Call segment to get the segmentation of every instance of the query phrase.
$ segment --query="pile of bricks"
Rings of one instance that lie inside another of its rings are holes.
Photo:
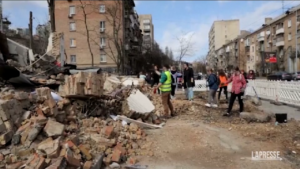
[[[118,165],[122,163],[135,164],[137,161],[136,156],[141,155],[147,155],[152,156],[153,152],[150,150],[151,144],[146,142],[146,135],[144,131],[135,124],[123,125],[121,121],[114,121],[110,118],[84,117],[74,104],[70,100],[66,99],[57,102],[53,99],[49,88],[37,88],[35,93],[17,92],[7,89],[3,90],[0,102],[0,127],[1,133],[0,138],[0,168],[18,168],[22,166],[27,169],[32,168],[42,169],[47,168],[74,168],[95,169],[101,166]]]

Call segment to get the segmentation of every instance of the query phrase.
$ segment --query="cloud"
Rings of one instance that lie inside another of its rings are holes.
[[[243,13],[238,16],[232,16],[231,19],[240,19],[240,29],[243,30],[257,29],[263,24],[266,17],[275,17],[282,13],[282,2],[278,1],[268,1],[270,2],[265,2],[261,5],[253,9],[252,11]],[[194,28],[185,33],[189,34],[193,32],[195,34],[191,40],[197,50],[194,57],[186,57],[182,60],[193,60],[203,55],[206,55],[208,51],[208,34],[213,21],[217,20],[217,17],[212,17],[204,22],[199,22],[193,25],[189,24],[189,28]],[[164,32],[161,40],[159,43],[163,50],[167,46],[172,49],[175,57],[179,55],[179,51],[178,50],[180,45],[176,37],[183,35],[182,33],[187,28],[181,25],[187,25],[180,23],[169,23]],[[290,1],[284,4],[286,8],[300,4],[296,1]],[[221,1],[221,3],[228,2],[226,1]]]
[[[182,59],[185,60],[193,60],[197,58],[195,57],[199,57],[206,54],[208,49],[208,33],[210,29],[213,19],[208,19],[207,22],[202,23],[198,22],[198,23],[195,22],[189,23],[189,27],[194,29],[187,31],[186,32],[186,27],[182,26],[187,24],[179,24],[171,23],[167,26],[165,31],[164,31],[162,39],[159,43],[162,49],[163,49],[167,46],[172,49],[174,56],[174,57],[178,57],[180,52],[180,44],[178,39],[184,38],[187,40],[191,39],[190,40],[193,45],[194,52],[194,56],[186,56]],[[190,38],[191,36],[192,34],[192,38]]]

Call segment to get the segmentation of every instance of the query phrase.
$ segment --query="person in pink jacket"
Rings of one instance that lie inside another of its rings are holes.
[[[233,105],[236,98],[237,97],[239,102],[240,108],[240,113],[243,112],[244,105],[243,104],[243,97],[246,86],[246,81],[244,77],[240,72],[238,66],[235,70],[235,71],[231,77],[230,77],[226,83],[228,84],[228,83],[232,82],[232,86],[231,95],[229,102],[229,106],[227,111],[228,112],[223,115],[225,116],[230,116]]]

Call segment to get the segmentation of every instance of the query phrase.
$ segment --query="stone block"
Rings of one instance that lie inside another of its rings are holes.
[[[58,122],[52,120],[48,120],[48,121],[45,127],[44,126],[44,131],[47,135],[49,137],[57,136],[61,136],[63,134],[65,127],[66,126]]]

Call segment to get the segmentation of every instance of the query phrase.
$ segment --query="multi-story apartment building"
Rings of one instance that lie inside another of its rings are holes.
[[[217,49],[221,48],[223,44],[227,43],[231,40],[237,37],[240,33],[240,29],[239,20],[222,20],[218,21],[214,21],[214,22],[211,27],[209,34],[209,52],[207,58],[208,66],[212,68],[217,68],[217,63],[218,63],[217,59],[217,55],[215,51]]]
[[[250,34],[250,32],[242,30],[239,36],[225,44],[223,46],[216,50],[217,58],[217,67],[218,71],[220,69],[227,71],[230,71],[234,69],[234,68],[238,66],[239,67],[242,69],[244,69],[246,65],[245,63],[245,59],[244,42],[243,38],[249,34]]]
[[[143,51],[151,50],[153,46],[154,42],[154,26],[152,22],[152,15],[148,14],[144,14],[146,15],[141,15],[139,16],[140,28],[142,30],[143,38]]]
[[[64,37],[65,51],[67,55],[67,62],[75,64],[79,67],[91,67],[93,62],[94,66],[115,71],[118,66],[116,65],[121,65],[122,71],[133,71],[135,70],[127,70],[134,67],[136,58],[141,52],[142,36],[137,14],[134,10],[135,4],[133,0],[115,1],[95,1],[70,0],[66,1],[55,1],[55,18],[56,32],[64,32]]]
[[[279,70],[291,72],[295,72],[296,70],[300,70],[300,66],[299,55],[296,63],[296,48],[298,48],[298,55],[299,53],[299,41],[300,41],[299,37],[300,5],[292,8],[285,13],[273,19],[271,18],[266,18],[265,21],[261,28],[258,29],[246,37],[245,50],[250,52],[246,52],[247,58],[247,71],[252,69],[262,73],[270,73],[273,71]],[[268,58],[271,54],[275,55],[277,59],[277,63],[270,63],[270,60]],[[297,44],[298,47],[296,47],[296,40],[298,41]],[[298,15],[296,16],[296,11],[298,11]],[[298,65],[295,64],[298,63]]]

